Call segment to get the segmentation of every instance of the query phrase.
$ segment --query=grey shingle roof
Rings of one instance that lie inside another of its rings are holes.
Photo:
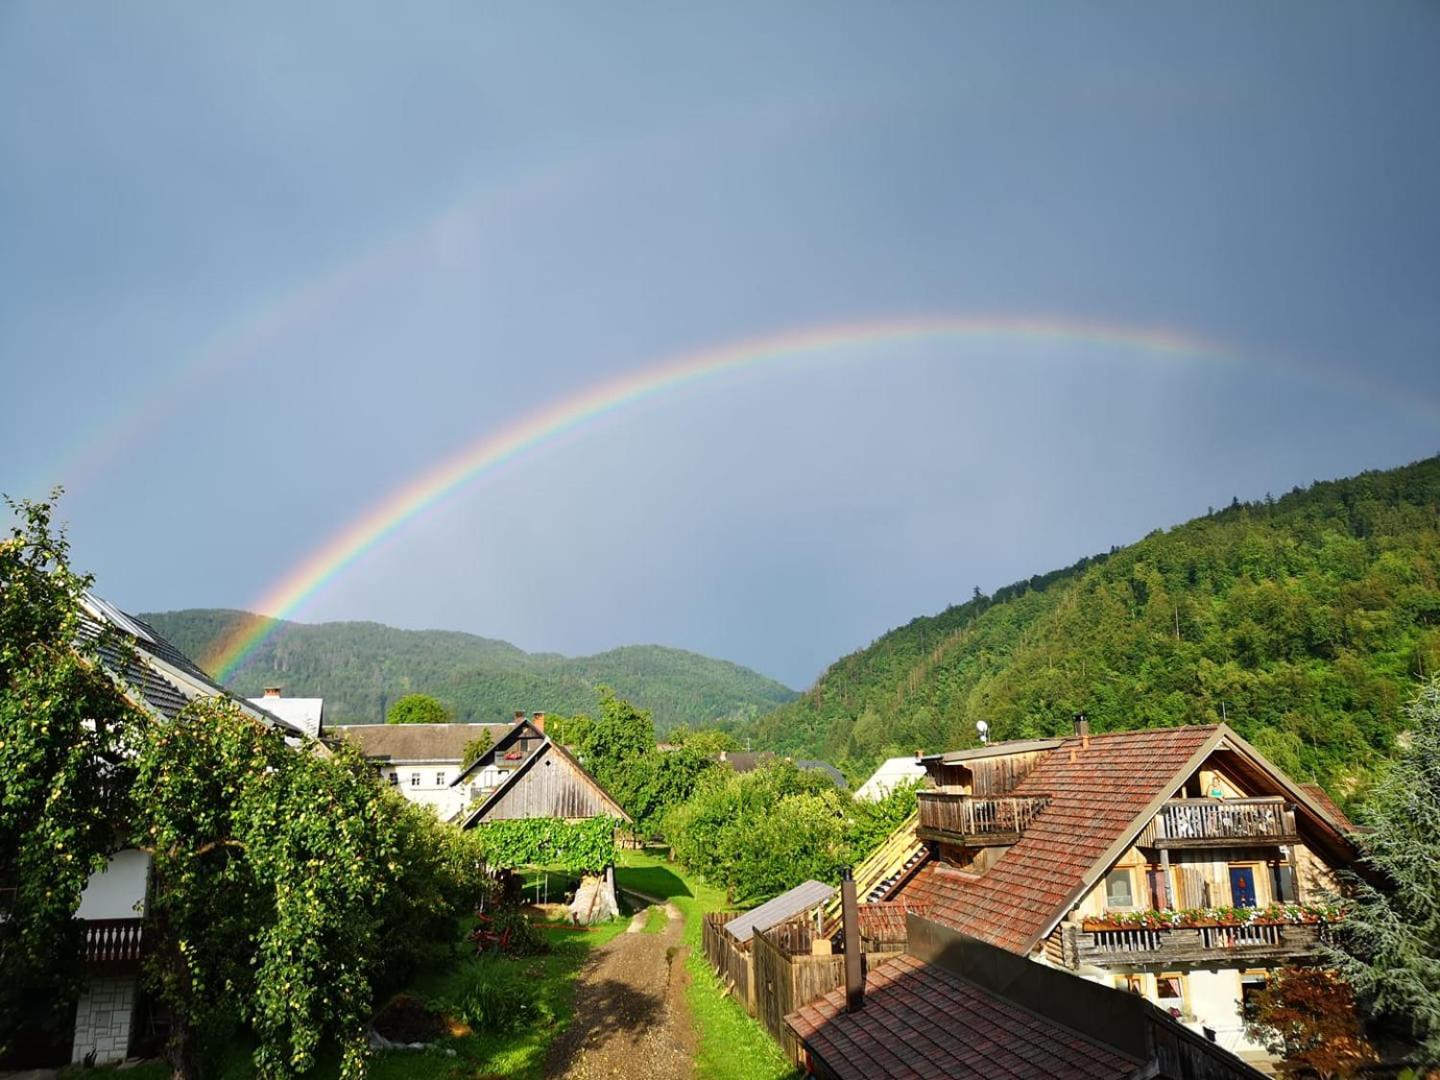
[[[333,725],[326,730],[351,742],[368,758],[385,759],[395,762],[458,762],[462,760],[466,746],[483,733],[488,732],[493,744],[509,731],[511,725],[491,724],[447,723],[443,724],[401,724]]]
[[[825,903],[834,893],[834,888],[818,881],[809,880],[724,924],[725,928],[737,941],[744,942],[749,940],[756,931],[763,931]]]

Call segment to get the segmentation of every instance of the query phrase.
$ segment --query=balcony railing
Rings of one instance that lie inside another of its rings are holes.
[[[143,920],[138,918],[84,920],[83,933],[83,945],[86,964],[93,969],[115,972],[136,971],[143,956],[144,943]]]
[[[1181,848],[1263,845],[1290,843],[1297,840],[1294,806],[1280,798],[1267,797],[1239,799],[1178,799],[1167,802],[1138,839],[1142,846]]]
[[[1086,965],[1109,967],[1219,962],[1225,966],[1254,961],[1278,961],[1302,958],[1314,954],[1328,933],[1328,923],[1255,923],[1242,925],[1221,925],[1161,928],[1086,929],[1076,926],[1065,926],[1062,940],[1064,961],[1071,969]]]
[[[919,826],[916,834],[922,838],[975,846],[1007,845],[1015,843],[1050,801],[1050,796],[1014,797],[975,797],[961,794],[921,791],[918,795]]]

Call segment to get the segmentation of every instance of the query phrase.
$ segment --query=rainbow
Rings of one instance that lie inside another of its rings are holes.
[[[1062,319],[1007,317],[914,317],[827,325],[744,340],[678,356],[591,386],[575,395],[547,405],[498,430],[486,434],[392,492],[332,536],[249,606],[265,615],[239,624],[221,639],[204,665],[222,681],[230,677],[288,616],[368,552],[450,494],[546,442],[617,411],[680,388],[768,364],[882,344],[934,341],[1082,344],[1182,359],[1202,358],[1238,360],[1236,353],[1174,331]]]

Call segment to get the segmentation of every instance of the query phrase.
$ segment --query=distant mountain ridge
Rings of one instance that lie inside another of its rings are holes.
[[[758,747],[838,762],[856,779],[884,757],[976,745],[975,721],[986,720],[993,739],[1055,735],[1068,729],[1072,714],[1085,710],[1097,731],[1226,721],[1296,778],[1321,781],[1342,797],[1354,796],[1392,749],[1417,679],[1440,672],[1440,456],[1399,468],[1372,472],[1222,509],[1127,545],[912,621],[832,664],[802,697],[740,729]]]
[[[503,722],[518,708],[567,714],[594,711],[596,684],[605,683],[639,706],[653,710],[659,732],[679,726],[732,725],[795,699],[796,691],[740,665],[665,646],[632,644],[587,657],[567,657],[552,653],[528,653],[507,642],[455,631],[398,629],[372,622],[282,623],[229,680],[230,689],[247,696],[258,696],[266,685],[282,685],[287,695],[325,697],[328,723],[380,722],[390,701],[413,690],[432,694],[453,707],[458,721]],[[189,609],[140,615],[189,656],[202,660],[236,621],[254,619],[249,613],[226,609]]]

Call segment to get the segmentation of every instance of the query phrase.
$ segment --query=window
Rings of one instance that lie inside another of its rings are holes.
[[[388,774],[388,780],[390,785],[394,786],[398,785],[399,781],[398,773],[393,771]]]
[[[412,772],[410,775],[410,784],[412,787],[416,787],[420,786],[421,773],[417,772]]]
[[[1117,990],[1128,992],[1143,996],[1144,992],[1143,975],[1137,974],[1120,974],[1114,976],[1114,985]]]
[[[1266,987],[1268,976],[1264,971],[1252,971],[1241,974],[1241,1008],[1242,1018],[1248,1021],[1254,1019],[1255,1007],[1255,998]]]
[[[1279,902],[1288,903],[1296,902],[1297,898],[1294,870],[1288,863],[1279,863],[1274,866],[1273,883],[1273,894]]]
[[[1147,871],[1147,878],[1149,887],[1151,907],[1158,911],[1166,910],[1171,906],[1167,899],[1168,895],[1165,870],[1160,867],[1150,867]]]
[[[436,773],[435,780],[436,786],[441,786],[442,788],[445,784],[445,773],[442,771]]]
[[[1239,908],[1254,908],[1258,906],[1255,867],[1251,865],[1230,865],[1229,870],[1232,906]]]
[[[1107,908],[1131,908],[1135,906],[1130,869],[1117,869],[1110,872],[1105,878],[1106,904]]]
[[[1178,973],[1165,973],[1156,976],[1156,1002],[1161,1009],[1178,1018],[1185,1013],[1184,988],[1183,977]]]

